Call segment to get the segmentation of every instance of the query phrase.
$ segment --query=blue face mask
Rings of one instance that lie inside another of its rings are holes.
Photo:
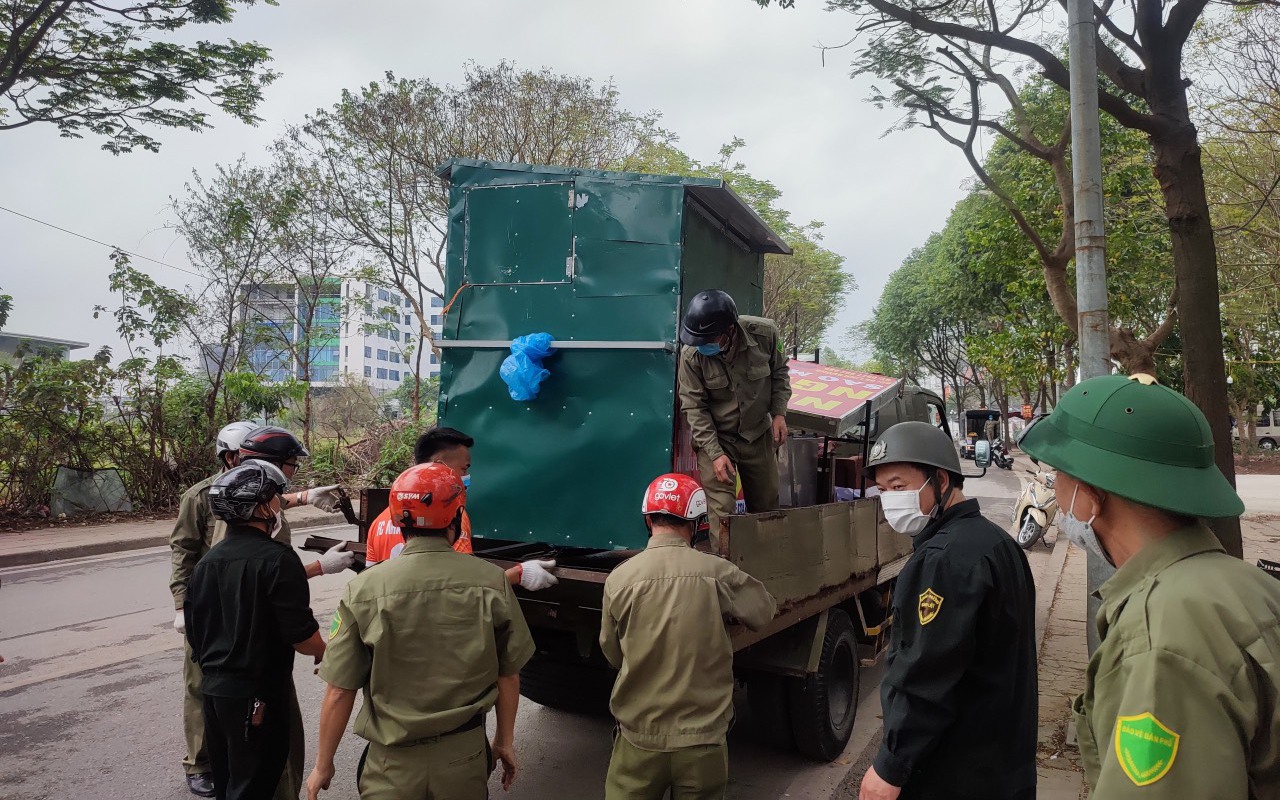
[[[466,488],[469,489],[470,485],[470,475],[468,474],[463,476],[461,479],[465,489]]]
[[[722,351],[721,345],[717,342],[707,343],[709,344],[698,345],[696,348],[699,353],[705,356],[711,357],[719,355]]]

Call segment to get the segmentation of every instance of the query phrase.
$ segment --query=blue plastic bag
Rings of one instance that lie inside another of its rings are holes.
[[[548,333],[535,333],[516,338],[511,345],[511,355],[504,359],[500,369],[500,376],[507,385],[512,399],[521,402],[531,401],[537,397],[541,382],[551,374],[542,365],[542,360],[555,352],[555,348],[551,346],[552,336]]]

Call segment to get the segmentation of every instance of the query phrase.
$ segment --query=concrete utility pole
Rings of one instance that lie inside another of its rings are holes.
[[[1105,243],[1096,50],[1096,19],[1092,0],[1068,0],[1069,45],[1073,175],[1075,206],[1075,246],[1080,364],[1081,380],[1110,373],[1108,298],[1106,280]],[[1095,620],[1100,603],[1093,594],[1115,570],[1102,559],[1090,553],[1088,560],[1089,619],[1086,623],[1089,653],[1093,653],[1100,642]]]

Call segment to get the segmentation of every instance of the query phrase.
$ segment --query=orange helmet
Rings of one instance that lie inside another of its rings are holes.
[[[698,482],[689,476],[677,473],[670,473],[657,477],[646,490],[642,504],[642,514],[647,515],[662,513],[695,522],[707,515],[708,510],[705,492]]]
[[[466,501],[465,488],[461,479],[454,470],[444,464],[432,462],[413,466],[401,473],[391,485],[389,502],[392,524],[400,528],[409,527],[428,530],[438,530],[446,528],[457,518]]]

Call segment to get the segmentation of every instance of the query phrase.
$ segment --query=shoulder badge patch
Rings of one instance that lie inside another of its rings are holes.
[[[868,463],[875,463],[883,460],[887,453],[887,446],[883,440],[877,440],[870,451]]]
[[[328,634],[328,640],[333,640],[340,630],[342,622],[339,609],[335,611]]]
[[[944,598],[936,593],[931,588],[927,588],[926,591],[919,595],[918,608],[919,621],[922,626],[928,624],[935,619],[940,611]]]
[[[1136,786],[1141,787],[1155,783],[1168,773],[1176,759],[1180,736],[1162,723],[1148,711],[1139,715],[1118,717],[1114,737],[1115,752],[1122,771]]]

